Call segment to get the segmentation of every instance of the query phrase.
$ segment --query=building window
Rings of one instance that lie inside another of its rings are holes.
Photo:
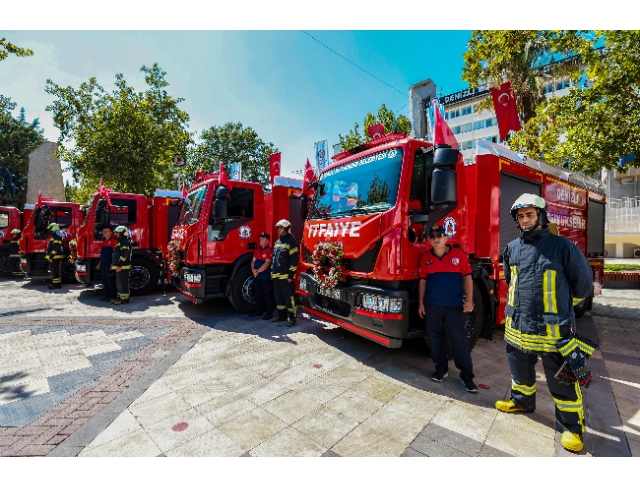
[[[478,130],[484,128],[485,124],[485,121],[483,120],[479,121],[474,122],[474,130]]]
[[[446,111],[444,116],[446,121],[447,120],[449,119],[449,111]]]
[[[462,115],[467,115],[471,114],[473,110],[472,111],[472,106],[467,106],[462,109]]]

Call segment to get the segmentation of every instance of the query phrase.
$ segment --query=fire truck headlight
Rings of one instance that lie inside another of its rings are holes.
[[[377,310],[383,312],[387,312],[389,308],[389,299],[387,298],[378,297],[377,300]]]
[[[391,298],[389,304],[389,312],[394,313],[398,313],[402,312],[402,299],[400,298]]]
[[[306,292],[307,292],[308,288],[308,284],[306,280],[307,279],[300,279],[299,284],[300,290]]]
[[[192,277],[194,283],[201,283],[202,274],[193,274]]]
[[[20,260],[20,264],[22,265],[26,265],[27,263],[27,259],[23,257],[21,257]]]
[[[76,272],[86,272],[86,268],[87,268],[86,264],[76,264]]]

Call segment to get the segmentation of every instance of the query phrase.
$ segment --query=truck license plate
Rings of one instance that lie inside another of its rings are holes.
[[[338,300],[340,299],[340,290],[336,288],[326,290],[319,286],[317,288],[317,293],[324,296]]]

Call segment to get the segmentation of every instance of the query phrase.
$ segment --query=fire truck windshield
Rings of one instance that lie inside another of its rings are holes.
[[[7,212],[0,212],[0,229],[8,227],[9,223],[9,213]]]
[[[311,218],[325,218],[340,215],[349,215],[379,212],[384,211],[394,206],[396,202],[403,152],[402,148],[393,148],[346,163],[324,172],[321,177],[316,193],[315,204],[315,209]]]
[[[179,217],[176,224],[177,226],[184,225],[188,225],[197,222],[206,196],[207,186],[202,186],[188,193],[181,206]]]

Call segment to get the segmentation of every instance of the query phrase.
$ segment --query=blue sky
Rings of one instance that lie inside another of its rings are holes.
[[[338,143],[338,133],[345,133],[369,111],[375,112],[383,102],[391,109],[408,116],[408,90],[411,85],[430,77],[445,94],[467,87],[461,79],[462,58],[471,31],[307,31],[312,36],[394,88],[389,87],[346,61],[299,30],[257,31],[4,31],[0,34],[19,46],[33,48],[35,55],[29,58],[9,58],[0,64],[0,92],[25,108],[28,119],[39,118],[47,139],[57,141],[58,133],[45,107],[54,99],[44,92],[46,79],[50,78],[59,85],[76,87],[93,75],[106,89],[113,89],[114,74],[121,72],[134,88],[141,90],[146,88],[139,67],[157,62],[166,71],[171,95],[185,99],[181,106],[191,117],[190,128],[199,134],[203,129],[231,121],[253,127],[262,139],[273,143],[282,153],[283,176],[303,167],[307,156],[313,161],[313,142],[327,137],[330,144]]]

